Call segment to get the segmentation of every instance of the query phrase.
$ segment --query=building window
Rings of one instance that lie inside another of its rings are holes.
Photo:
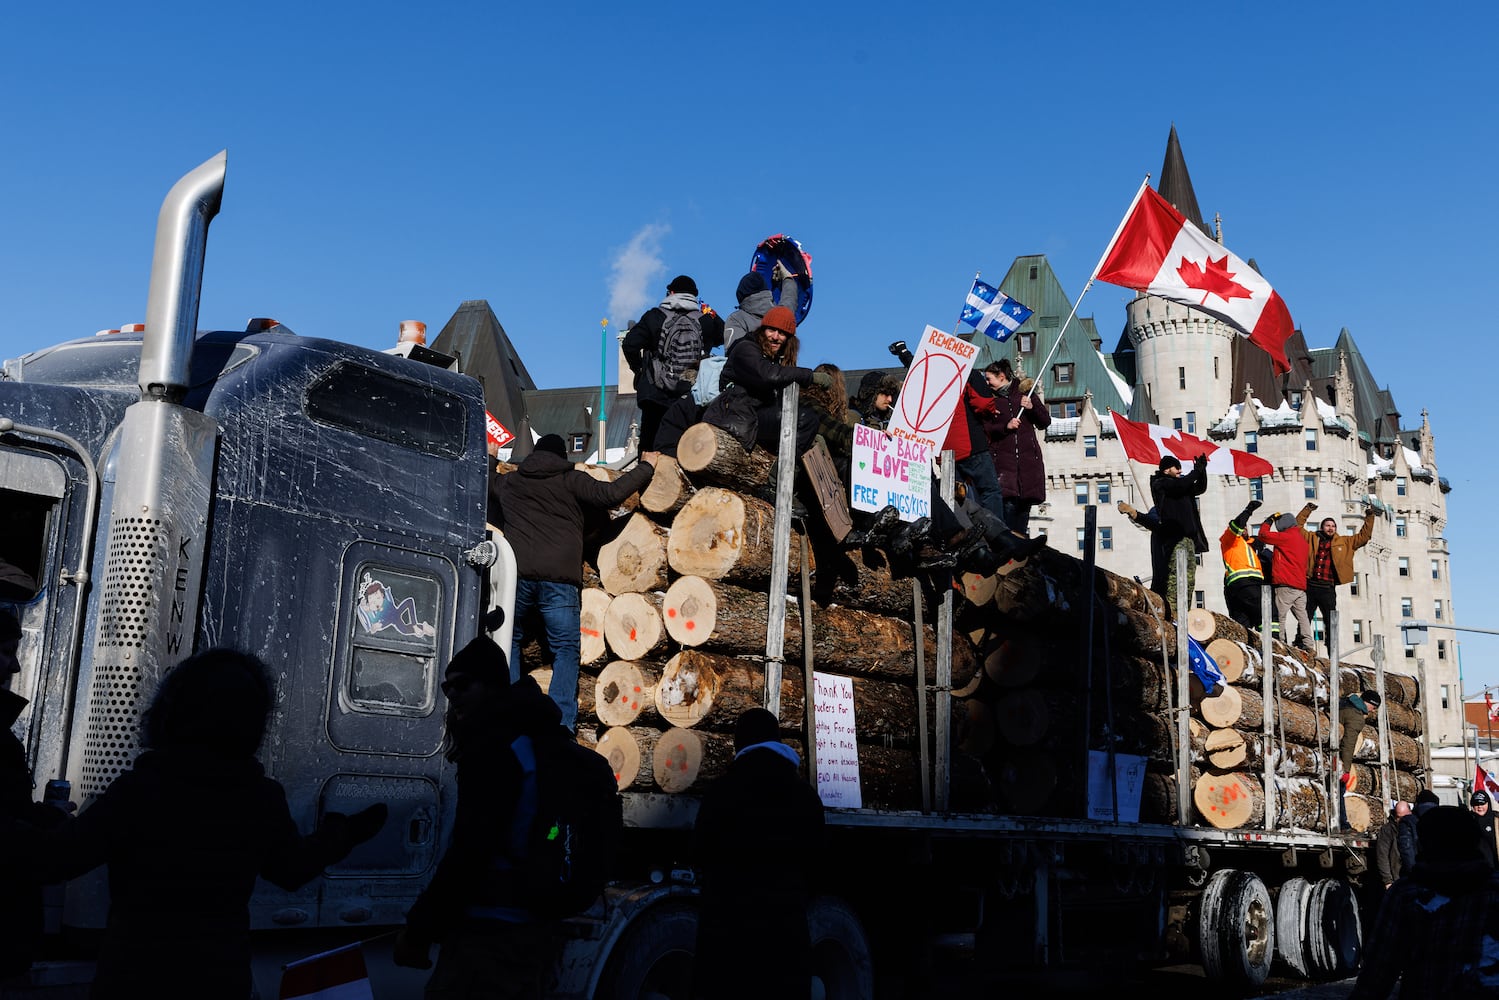
[[[1186,416],[1186,429],[1188,433],[1196,433],[1195,420],[1195,411],[1187,411]]]
[[[1450,708],[1449,699],[1449,685],[1441,685],[1441,708],[1446,709]]]
[[[1433,607],[1434,613],[1434,619],[1438,621],[1443,620],[1443,599],[1434,599],[1434,603]]]
[[[1397,561],[1398,573],[1399,577],[1410,577],[1409,559],[1405,557],[1399,557]]]
[[[1187,388],[1186,383],[1185,367],[1178,367],[1179,389],[1184,390]]]
[[[1437,656],[1439,660],[1446,660],[1446,640],[1439,639],[1436,643],[1437,649]]]
[[[1396,477],[1395,481],[1396,485],[1396,490],[1397,496],[1407,496],[1407,483],[1405,477]]]
[[[1219,358],[1215,356],[1213,362],[1214,376],[1215,380],[1219,378]]]
[[[1307,499],[1316,499],[1317,495],[1317,485],[1315,476],[1303,476],[1304,497]]]
[[[1029,268],[1029,280],[1036,280],[1038,276],[1038,265],[1031,265]]]
[[[1407,522],[1405,517],[1397,517],[1395,521],[1395,533],[1397,538],[1403,538],[1407,536]]]
[[[1317,451],[1317,429],[1308,427],[1304,429],[1305,449],[1308,451]]]
[[[1402,597],[1401,602],[1401,618],[1413,618],[1413,599],[1409,597]]]
[[[1082,528],[1076,528],[1076,538],[1077,550],[1082,553],[1085,550],[1086,536],[1086,529]]]
[[[1258,436],[1256,431],[1247,431],[1244,436],[1245,442],[1245,450],[1249,453],[1257,453],[1258,449]]]
[[[1035,333],[1022,332],[1018,336],[1018,349],[1020,353],[1033,353],[1035,349]]]
[[[1289,394],[1289,402],[1293,409],[1300,410],[1302,403],[1302,393],[1299,391],[1294,391]]]
[[[1183,430],[1183,418],[1173,418],[1173,429],[1179,432]]]
[[[1205,607],[1205,591],[1198,590],[1194,592],[1194,607],[1200,609]]]
[[[1352,624],[1352,640],[1355,646],[1363,643],[1363,620],[1355,619]]]
[[[1087,505],[1090,500],[1090,491],[1088,482],[1084,481],[1076,484],[1074,488],[1075,498],[1076,505]]]
[[[1264,499],[1264,482],[1262,477],[1255,477],[1250,480],[1251,499],[1263,503]]]
[[[1076,401],[1070,401],[1063,404],[1063,411],[1066,418],[1074,418],[1078,416],[1078,405]]]
[[[1098,452],[1097,447],[1097,437],[1094,435],[1085,435],[1083,439],[1085,456],[1091,458],[1097,457]]]
[[[581,453],[585,448],[587,444],[587,435],[583,433],[573,433],[570,439],[570,450],[574,453]]]
[[[1112,550],[1112,527],[1101,527],[1099,530],[1099,536],[1102,549],[1107,550]]]
[[[1073,380],[1074,365],[1069,363],[1053,365],[1053,376],[1056,383],[1060,385],[1065,384],[1071,384]]]
[[[1351,581],[1350,590],[1350,594],[1355,597],[1359,595],[1359,574],[1354,573]]]
[[[1098,504],[1101,506],[1108,506],[1111,502],[1111,485],[1107,482],[1098,482],[1097,489]]]
[[[1440,565],[1438,560],[1434,559],[1430,561],[1431,577],[1434,580],[1438,580],[1441,578],[1440,573]]]

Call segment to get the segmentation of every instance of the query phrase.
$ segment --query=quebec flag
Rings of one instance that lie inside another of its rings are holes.
[[[1201,682],[1205,691],[1210,693],[1224,681],[1224,676],[1215,661],[1205,651],[1194,638],[1188,635],[1188,658],[1191,671]]]
[[[1000,342],[1005,342],[1034,312],[994,287],[976,279],[960,314],[960,321]]]

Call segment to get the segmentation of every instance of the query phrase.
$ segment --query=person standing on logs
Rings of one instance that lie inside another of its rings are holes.
[[[724,322],[716,313],[705,311],[698,299],[698,288],[691,276],[679,275],[668,284],[666,296],[659,305],[647,311],[627,332],[621,346],[627,363],[633,374],[640,419],[640,448],[645,451],[656,450],[656,437],[664,414],[673,403],[690,394],[700,361],[714,348],[723,344]]]
[[[1339,762],[1342,770],[1340,782],[1344,792],[1352,790],[1356,781],[1352,768],[1356,754],[1366,723],[1373,724],[1383,699],[1374,690],[1365,690],[1360,694],[1350,694],[1340,698],[1338,718],[1341,735],[1339,745]],[[1347,821],[1344,815],[1342,828],[1347,829]]]
[[[523,674],[520,652],[535,617],[539,617],[553,659],[549,694],[561,709],[563,726],[575,729],[580,651],[581,597],[585,509],[607,510],[618,505],[650,483],[659,454],[644,451],[636,467],[612,483],[597,481],[567,460],[565,444],[558,434],[546,434],[537,441],[534,449],[512,472],[490,478],[488,520],[503,532],[515,552],[518,578],[514,607],[514,632],[509,667],[514,682]]]
[[[1336,587],[1354,581],[1353,554],[1371,540],[1375,516],[1372,506],[1365,500],[1366,511],[1363,525],[1358,532],[1344,535],[1338,533],[1335,518],[1323,518],[1316,533],[1305,529],[1306,520],[1317,505],[1307,503],[1298,514],[1295,522],[1302,531],[1308,546],[1306,597],[1308,617],[1321,610],[1324,626],[1324,638],[1330,658],[1332,641],[1331,613],[1336,609]]]
[[[1276,613],[1281,626],[1281,640],[1310,655],[1314,652],[1313,631],[1307,614],[1306,587],[1307,542],[1305,533],[1297,527],[1294,516],[1277,512],[1259,527],[1258,539],[1275,547],[1271,568]],[[1298,631],[1294,643],[1288,642],[1290,621],[1294,617]]]
[[[1258,553],[1248,530],[1249,519],[1262,503],[1252,499],[1240,514],[1230,522],[1220,537],[1220,545],[1225,569],[1224,586],[1225,601],[1230,617],[1248,630],[1259,630],[1263,616],[1261,594],[1265,581]]]
[[[1192,473],[1183,474],[1181,460],[1169,455],[1159,461],[1158,472],[1151,476],[1149,483],[1159,528],[1151,533],[1152,573],[1151,589],[1162,597],[1173,620],[1179,620],[1186,609],[1177,609],[1176,552],[1179,548],[1187,552],[1187,573],[1186,586],[1189,603],[1193,592],[1197,555],[1208,550],[1196,498],[1205,492],[1207,484],[1206,455],[1194,457]]]
[[[721,387],[739,386],[754,403],[757,420],[756,444],[772,453],[778,452],[780,436],[780,390],[792,382],[804,387],[815,384],[825,388],[833,386],[834,378],[828,372],[817,372],[796,365],[799,343],[796,337],[796,322],[791,308],[777,305],[767,311],[759,329],[741,338],[729,349],[721,380]],[[812,406],[799,406],[796,433],[796,456],[800,455],[811,447],[819,426],[819,418]]]
[[[705,792],[696,819],[694,835],[701,889],[691,996],[696,1000],[804,1000],[812,994],[812,956],[807,914],[818,866],[823,863],[824,809],[816,790],[799,775],[801,760],[795,750],[781,742],[777,718],[764,708],[751,708],[738,717],[734,734],[735,758],[726,771]]]
[[[1031,507],[1046,500],[1046,477],[1043,454],[1036,432],[1050,426],[1051,416],[1039,392],[1033,394],[1024,390],[1016,380],[1009,359],[1000,359],[985,367],[984,378],[994,393],[994,407],[983,416],[990,454],[1003,496],[1002,518],[1012,530],[1028,537]]]

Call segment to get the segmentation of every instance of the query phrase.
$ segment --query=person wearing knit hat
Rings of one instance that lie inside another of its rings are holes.
[[[1172,616],[1179,622],[1188,609],[1177,607],[1178,583],[1176,577],[1177,549],[1185,550],[1187,557],[1186,591],[1189,596],[1194,592],[1197,555],[1208,551],[1208,543],[1201,521],[1197,498],[1205,492],[1207,486],[1206,457],[1201,455],[1194,457],[1192,472],[1184,474],[1181,460],[1169,455],[1160,459],[1158,471],[1148,480],[1160,530],[1152,532],[1152,589],[1165,600]]]
[[[780,389],[787,384],[832,386],[834,381],[830,374],[796,366],[798,343],[795,333],[797,324],[790,308],[777,305],[766,311],[759,330],[738,340],[728,351],[722,377],[724,383],[733,385],[750,397],[756,410],[757,430],[756,443],[773,453],[778,450],[780,438]],[[819,417],[811,406],[798,408],[797,456],[811,447],[819,426]],[[711,406],[704,419],[711,419]]]
[[[657,434],[667,409],[679,400],[690,395],[696,378],[698,362],[724,342],[724,320],[698,300],[697,284],[689,275],[678,275],[668,283],[665,297],[659,305],[645,312],[627,331],[621,345],[625,360],[633,374],[636,404],[640,411],[639,443],[643,451],[657,451]]]
[[[1490,794],[1482,788],[1472,791],[1469,802],[1471,813],[1482,834],[1480,845],[1484,856],[1495,869],[1499,869],[1499,826],[1496,826],[1496,818],[1493,808]]]
[[[534,450],[510,472],[490,477],[488,521],[503,531],[515,554],[517,575],[513,637],[508,666],[512,683],[535,664],[523,665],[520,652],[538,617],[554,659],[549,694],[561,710],[563,724],[571,730],[576,723],[580,640],[581,594],[585,512],[612,510],[649,483],[659,456],[653,452],[642,452],[638,466],[611,483],[595,480],[568,460],[561,437],[550,433],[537,440]]]

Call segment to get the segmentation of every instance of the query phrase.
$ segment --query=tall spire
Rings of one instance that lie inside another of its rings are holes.
[[[1212,233],[1203,220],[1181,149],[1174,123],[1171,127],[1157,190],[1164,199],[1171,204],[1189,221],[1207,235]]]

